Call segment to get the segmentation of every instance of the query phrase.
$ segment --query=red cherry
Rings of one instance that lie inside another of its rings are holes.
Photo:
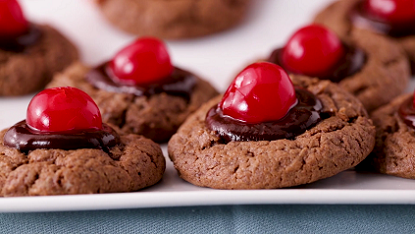
[[[225,93],[223,98],[219,105],[223,112],[223,114],[248,123],[255,123],[278,120],[285,116],[291,108],[297,101],[293,85],[288,75],[280,66],[267,62],[253,63],[247,67],[237,75]]]
[[[25,33],[28,29],[29,25],[25,17],[19,4],[16,0],[0,0],[0,37],[15,37]]]
[[[56,88],[46,89],[35,95],[29,104],[27,111],[27,116],[26,121],[29,126],[34,129],[43,132],[57,132],[73,130],[100,129],[102,128],[102,121],[99,109],[90,96],[84,92],[76,88],[70,87],[60,87]]]
[[[327,75],[327,72],[334,67],[339,60],[344,56],[345,52],[341,41],[335,34],[324,27],[319,25],[308,25],[298,30],[288,41],[284,48],[282,55],[282,64],[286,69],[295,73],[319,77]]]
[[[117,82],[123,83],[128,85],[132,85],[154,83],[170,75],[173,69],[168,52],[163,42],[155,38],[140,38],[116,54],[114,58],[110,61],[109,66],[116,78],[118,79]]]
[[[367,14],[372,17],[381,21],[384,21],[394,25],[413,23],[415,24],[415,0],[365,0],[364,4],[364,8]]]

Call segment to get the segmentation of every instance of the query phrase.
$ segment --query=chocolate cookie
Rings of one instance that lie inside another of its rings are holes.
[[[74,45],[55,29],[46,25],[33,25],[39,37],[33,44],[26,47],[21,51],[0,48],[0,95],[5,96],[11,96],[27,94],[42,89],[52,78],[55,73],[61,71],[78,58],[78,52]]]
[[[143,0],[139,1],[131,0],[97,0],[97,3],[106,18],[112,23],[123,30],[130,33],[141,35],[150,35],[167,39],[175,39],[197,37],[221,31],[234,26],[242,21],[249,7],[250,0],[177,0],[173,1],[165,0]]]
[[[135,191],[157,183],[162,177],[165,170],[165,159],[159,146],[153,142],[141,136],[133,135],[120,135],[121,144],[113,147],[107,153],[99,149],[82,149],[72,150],[50,149],[37,149],[25,154],[16,149],[4,145],[3,139],[7,129],[0,132],[0,196],[18,196],[53,195],[123,192]]]
[[[139,134],[158,142],[166,141],[176,132],[178,127],[182,124],[189,114],[193,112],[205,102],[216,95],[217,91],[207,82],[196,77],[196,83],[190,95],[189,100],[180,96],[170,95],[163,92],[147,96],[137,96],[133,94],[125,93],[117,93],[95,88],[92,84],[85,80],[85,76],[91,69],[78,62],[72,65],[61,74],[56,75],[48,87],[70,86],[79,88],[89,94],[94,100],[101,110],[103,121],[116,125],[125,132]]]
[[[366,54],[366,61],[361,70],[354,75],[339,82],[340,86],[354,95],[360,100],[369,113],[378,107],[389,102],[394,98],[402,93],[406,88],[410,78],[410,71],[408,62],[403,52],[396,43],[380,35],[361,29],[352,29],[349,35],[351,43],[362,49]]]
[[[321,114],[322,120],[315,126],[301,134],[291,139],[284,139],[265,141],[231,141],[227,143],[213,131],[209,130],[205,123],[206,114],[212,106],[220,102],[221,97],[217,97],[205,104],[190,117],[186,121],[168,143],[169,156],[178,172],[181,178],[195,185],[223,189],[265,189],[287,187],[309,183],[331,176],[356,165],[366,157],[373,148],[375,130],[362,105],[356,98],[333,83],[299,76],[292,76],[293,85],[304,88],[315,95],[321,102],[323,106]]]
[[[370,112],[378,107],[387,103],[395,97],[401,94],[405,89],[410,77],[408,62],[403,52],[396,43],[380,35],[362,29],[352,28],[348,33],[346,37],[341,38],[347,52],[336,65],[336,66],[329,71],[320,79],[328,79],[339,84],[343,88],[356,96],[362,103],[368,112]],[[284,48],[273,50],[267,61],[277,64],[285,68],[290,72],[289,68],[286,68],[282,61],[282,57]]]
[[[325,25],[337,33],[340,37],[345,38],[349,37],[350,32],[352,28],[356,27],[351,18],[353,13],[362,1],[363,0],[341,0],[333,3],[328,6],[324,9],[315,17],[314,22]],[[393,37],[388,37],[393,40],[403,48],[405,52],[411,63],[412,69],[412,73],[415,73],[415,33],[411,34],[413,35],[408,34],[408,35]],[[379,31],[369,24],[365,23],[357,25],[360,27],[369,28],[370,30]],[[369,42],[373,43],[376,41],[371,41]],[[381,47],[378,48],[381,50]]]
[[[358,166],[358,170],[374,170],[382,173],[406,178],[415,179],[415,172],[413,163],[415,156],[413,143],[415,140],[415,132],[413,128],[409,127],[401,117],[400,118],[399,110],[402,104],[409,101],[412,106],[412,94],[406,94],[398,97],[388,104],[371,113],[371,117],[376,127],[376,143],[375,148],[372,154]]]

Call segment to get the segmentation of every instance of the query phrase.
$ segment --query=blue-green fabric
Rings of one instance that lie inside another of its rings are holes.
[[[0,214],[1,233],[147,233],[415,233],[415,206],[359,206],[355,205],[351,206],[311,205],[260,205],[256,206],[226,206],[159,208],[147,209],[96,211],[64,212],[36,213],[8,213]]]

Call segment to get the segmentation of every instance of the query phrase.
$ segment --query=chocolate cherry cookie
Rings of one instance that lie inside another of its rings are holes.
[[[384,37],[367,31],[356,29],[351,33],[351,37],[346,40],[341,40],[338,36],[328,29],[323,26],[314,24],[303,27],[293,34],[284,47],[276,49],[272,52],[267,61],[280,65],[290,73],[298,74],[330,80],[337,83],[343,88],[353,94],[361,101],[369,113],[376,108],[387,103],[395,97],[401,94],[405,89],[410,77],[409,66],[404,54],[397,45]]]
[[[392,39],[402,47],[411,62],[412,73],[415,74],[415,0],[390,0],[386,1],[382,0],[341,0],[331,4],[320,12],[315,18],[315,22],[325,25],[335,31],[340,37],[345,38],[352,36],[353,31],[357,28],[364,28],[383,35]],[[369,43],[376,43],[376,41],[368,39]],[[382,47],[377,47],[377,49],[382,50]]]
[[[224,95],[216,97],[205,104],[190,117],[186,121],[168,143],[169,155],[181,178],[195,185],[221,189],[265,189],[287,187],[309,183],[331,176],[356,165],[364,159],[374,147],[374,138],[375,130],[362,104],[350,94],[331,82],[294,75],[291,80],[282,68],[272,63],[263,62],[250,65],[237,76]]]
[[[88,93],[94,100],[100,108],[104,122],[108,122],[117,126],[125,132],[139,134],[159,142],[167,141],[184,121],[190,113],[194,112],[202,104],[211,98],[217,95],[217,91],[207,82],[189,72],[173,66],[166,48],[160,40],[153,38],[141,38],[126,47],[116,54],[112,60],[92,69],[80,63],[75,63],[63,73],[55,76],[49,87],[68,86],[76,87]]]
[[[398,97],[388,104],[372,112],[371,117],[376,127],[376,143],[374,151],[368,158],[358,165],[358,169],[367,170],[374,170],[382,173],[406,178],[415,179],[415,170],[414,166],[415,154],[414,146],[413,142],[415,141],[415,109],[414,96],[410,94],[405,94]]]
[[[102,122],[98,107],[88,95],[79,89],[68,87],[61,87],[43,90],[33,98],[28,107],[26,120],[22,121],[0,133],[0,196],[22,196],[103,193],[135,191],[153,185],[161,179],[165,169],[165,159],[159,146],[155,143],[141,136],[130,134],[119,134],[108,125]]]
[[[52,78],[54,73],[62,70],[78,58],[78,54],[75,46],[56,30],[48,25],[40,25],[31,23],[27,21],[17,1],[15,0],[4,0],[0,2],[0,96],[7,96],[24,95],[42,89]]]
[[[139,35],[149,35],[167,39],[172,39],[189,38],[201,36],[225,30],[234,26],[241,22],[249,9],[250,0],[200,0],[196,1],[192,0],[160,0],[156,1],[152,0],[95,0],[106,18],[113,24],[127,32]]]

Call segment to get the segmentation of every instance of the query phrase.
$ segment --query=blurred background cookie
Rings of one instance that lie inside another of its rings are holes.
[[[96,0],[105,17],[113,24],[118,27],[127,32],[143,36],[149,35],[167,39],[174,39],[198,37],[222,31],[235,26],[243,20],[249,8],[251,0],[172,0],[142,0],[138,1],[134,0]]]
[[[315,23],[323,24],[330,28],[343,38],[348,36],[353,27],[364,28],[393,39],[403,48],[411,62],[412,72],[415,75],[415,0],[391,0],[387,1],[381,0],[341,0],[333,3],[328,6],[315,16]]]
[[[19,3],[15,0],[0,1],[0,96],[12,96],[28,94],[42,89],[52,78],[55,73],[62,70],[78,58],[78,52],[74,45],[59,32],[51,26],[31,23],[27,21],[20,7]]]

